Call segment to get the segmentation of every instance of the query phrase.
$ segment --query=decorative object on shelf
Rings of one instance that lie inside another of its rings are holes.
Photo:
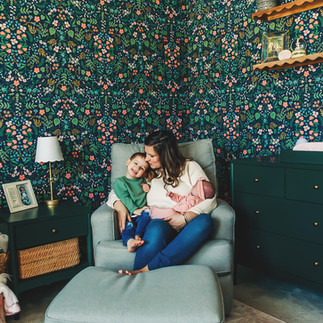
[[[279,31],[277,32],[264,33],[263,35],[262,44],[262,62],[268,62],[278,60],[278,54],[282,51],[286,49],[288,49],[289,39],[289,31]]]
[[[261,20],[266,21],[270,21],[302,12],[310,10],[317,8],[322,7],[323,3],[323,0],[297,0],[293,1],[289,1],[288,3],[282,4],[276,7],[262,11],[258,11],[252,14],[252,18]]]
[[[49,137],[39,137],[37,141],[37,145],[35,162],[41,163],[42,162],[49,162],[49,175],[51,200],[45,200],[45,202],[48,206],[52,206],[56,205],[59,201],[58,199],[53,200],[53,186],[52,184],[54,180],[52,176],[51,165],[52,162],[64,160],[60,146],[58,140],[56,136]]]
[[[2,184],[10,212],[12,213],[31,208],[37,207],[38,205],[30,180],[24,180],[24,181]]]
[[[257,11],[260,11],[269,9],[274,7],[277,6],[277,1],[275,0],[257,0]]]
[[[287,50],[282,50],[280,53],[279,51],[278,58],[280,60],[290,59],[292,54],[290,50],[286,49]]]
[[[292,58],[293,58],[306,55],[307,54],[306,51],[307,45],[305,40],[301,36],[293,41],[291,45],[292,53]]]

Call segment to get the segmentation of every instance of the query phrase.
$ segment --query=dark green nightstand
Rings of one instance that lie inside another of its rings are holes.
[[[9,235],[9,266],[12,277],[13,289],[16,295],[26,290],[58,281],[71,278],[80,271],[86,267],[92,264],[92,249],[90,223],[90,209],[84,206],[68,201],[62,201],[56,207],[49,207],[44,205],[34,208],[10,214],[9,209],[0,209],[0,231]],[[79,237],[81,255],[79,264],[73,267],[56,271],[41,275],[25,279],[20,279],[19,274],[18,259],[17,255],[20,250],[69,239]]]

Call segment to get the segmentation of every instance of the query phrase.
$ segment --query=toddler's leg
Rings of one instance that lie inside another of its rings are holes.
[[[136,226],[135,223],[137,219],[133,219],[133,222],[127,221],[126,224],[124,231],[122,233],[123,244],[126,246],[127,246],[129,252],[133,252],[145,242],[138,240],[135,239]]]
[[[144,241],[143,240],[139,240],[132,238],[130,239],[129,239],[127,243],[127,247],[129,252],[133,252],[137,250],[137,248],[138,248],[144,244]]]
[[[135,237],[135,229],[136,231],[135,225],[134,223],[127,220],[126,223],[125,228],[122,233],[122,237],[124,246],[128,246],[127,245],[128,240]]]
[[[135,234],[141,237],[143,237],[145,230],[147,226],[150,221],[150,209],[144,209],[141,214],[137,219],[137,228]]]

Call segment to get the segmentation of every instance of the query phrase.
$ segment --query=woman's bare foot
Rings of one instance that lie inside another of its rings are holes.
[[[123,271],[125,270],[119,270],[118,273],[131,276],[133,275],[137,275],[137,274],[149,271],[149,270],[148,266],[145,267],[139,270],[133,271],[127,270]]]
[[[129,239],[127,243],[127,247],[129,252],[133,252],[142,245],[144,244],[144,241],[143,240]]]

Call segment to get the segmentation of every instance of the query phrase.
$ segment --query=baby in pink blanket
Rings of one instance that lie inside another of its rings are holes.
[[[186,196],[181,196],[175,193],[171,192],[167,193],[170,198],[178,204],[171,208],[159,208],[155,206],[151,207],[151,214],[150,212],[151,219],[162,219],[177,213],[183,214],[193,207],[206,199],[214,197],[215,191],[214,185],[206,180],[206,179],[201,177],[193,187],[190,193]]]

